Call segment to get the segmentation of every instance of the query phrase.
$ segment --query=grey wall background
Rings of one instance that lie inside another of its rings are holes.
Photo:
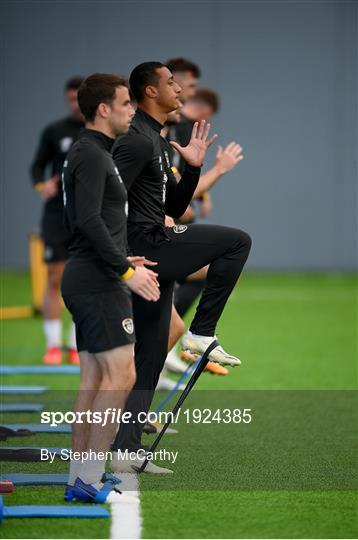
[[[213,122],[223,145],[236,138],[244,148],[245,159],[234,172],[222,179],[212,192],[215,208],[209,221],[240,227],[251,233],[254,243],[248,267],[255,269],[290,270],[351,270],[356,267],[357,93],[357,2],[339,1],[165,1],[92,1],[1,1],[2,64],[1,68],[2,102],[2,140],[0,157],[2,177],[2,267],[23,267],[27,266],[27,234],[38,226],[41,204],[30,185],[28,171],[42,127],[65,114],[62,92],[64,82],[70,75],[106,71],[128,74],[138,62],[154,59],[164,60],[177,55],[190,57],[201,66],[203,74],[201,84],[216,89],[222,98],[222,109]],[[207,162],[213,162],[213,151]]]

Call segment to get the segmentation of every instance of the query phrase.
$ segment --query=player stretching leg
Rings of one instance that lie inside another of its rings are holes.
[[[139,412],[148,411],[159,376],[166,358],[174,282],[209,264],[207,280],[193,321],[183,340],[183,348],[193,353],[202,354],[214,338],[216,326],[232,290],[236,284],[250,251],[251,241],[247,233],[237,229],[208,225],[197,225],[164,227],[165,214],[177,219],[183,214],[191,200],[199,180],[200,170],[208,148],[215,138],[208,139],[210,126],[203,122],[194,124],[191,140],[185,148],[176,143],[171,143],[188,163],[181,179],[178,183],[171,170],[167,141],[160,134],[169,112],[178,108],[180,88],[167,67],[157,62],[146,62],[136,67],[130,77],[130,89],[139,106],[128,133],[118,138],[113,149],[114,160],[127,188],[129,201],[128,230],[129,245],[135,252],[139,251],[148,258],[157,261],[161,295],[158,303],[150,303],[134,294],[133,301],[136,336],[135,356],[137,375],[137,381],[128,399],[127,408],[136,418]],[[134,450],[140,448],[143,423],[120,425],[114,448]],[[226,365],[240,365],[240,360],[217,346],[209,356],[210,360]],[[131,470],[130,464],[112,462],[112,470]]]

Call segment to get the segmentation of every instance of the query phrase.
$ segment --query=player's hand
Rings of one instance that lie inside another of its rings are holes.
[[[148,301],[157,301],[160,296],[159,284],[157,280],[157,274],[143,266],[136,266],[134,273],[131,278],[130,278],[125,282],[131,291],[135,293],[143,298]]]
[[[209,131],[211,126],[208,122],[208,125],[204,119],[200,122],[195,122],[193,128],[191,138],[189,144],[185,147],[180,146],[176,141],[170,141],[170,143],[180,154],[185,161],[190,165],[200,167],[203,163],[207,150],[218,136],[215,134],[208,140]]]
[[[165,215],[165,225],[166,227],[170,227],[170,228],[175,226],[175,222],[173,218],[171,216]]]
[[[228,172],[234,168],[244,157],[242,153],[243,151],[242,147],[238,144],[234,142],[230,142],[224,150],[219,144],[217,151],[215,165],[217,168],[220,175],[222,175]]]
[[[38,190],[42,199],[46,201],[47,200],[54,198],[57,194],[59,189],[59,184],[60,176],[58,175],[54,175],[54,176],[44,182]]]
[[[144,256],[130,256],[126,258],[135,266],[145,266],[143,265],[151,266],[155,266],[159,263],[146,259],[146,257]]]

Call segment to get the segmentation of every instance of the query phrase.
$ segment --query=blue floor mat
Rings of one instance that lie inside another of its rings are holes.
[[[44,386],[0,386],[0,394],[5,395],[31,395],[40,394],[44,393],[48,391],[48,387]]]
[[[0,406],[0,413],[19,412],[23,413],[32,412],[40,412],[43,410],[44,406],[43,404],[31,403],[1,403]]]
[[[0,368],[0,375],[27,374],[80,374],[80,367],[76,365],[61,365],[57,366],[37,365],[2,365]]]
[[[23,473],[11,473],[1,472],[0,480],[6,480],[10,481],[15,485],[66,485],[68,480],[68,473],[45,473],[41,474]]]

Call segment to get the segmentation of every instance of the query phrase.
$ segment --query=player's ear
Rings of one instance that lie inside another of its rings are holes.
[[[157,97],[158,94],[157,89],[155,86],[149,85],[147,87],[146,85],[145,92],[146,96],[152,99]]]
[[[109,108],[108,104],[104,103],[100,103],[98,106],[97,110],[97,114],[101,117],[104,118],[108,118],[109,112]]]

